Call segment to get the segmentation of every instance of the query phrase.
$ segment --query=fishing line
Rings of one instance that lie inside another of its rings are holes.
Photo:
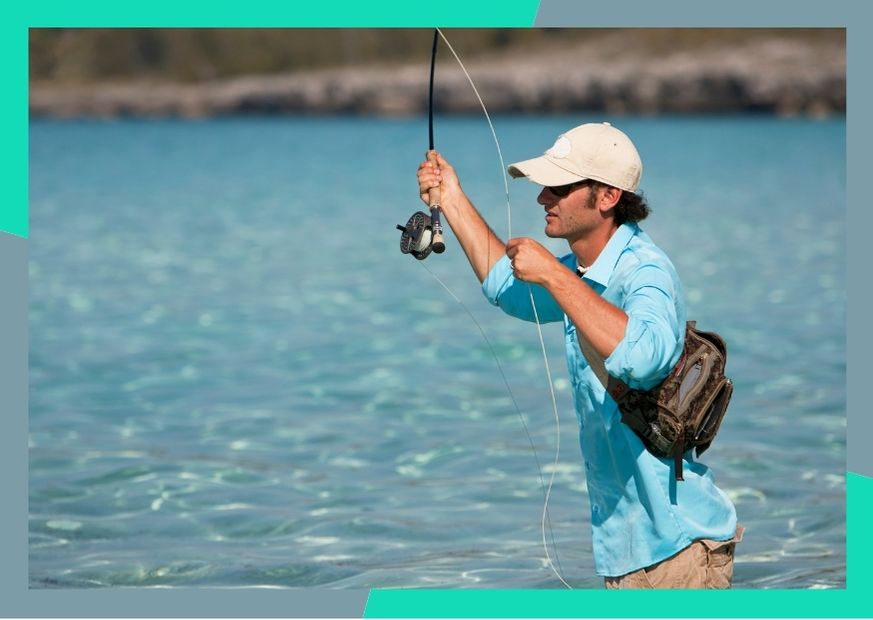
[[[486,344],[495,362],[516,411],[522,424],[530,444],[539,474],[541,484],[544,489],[545,485],[545,480],[543,479],[541,466],[535,446],[522,412],[515,397],[505,372],[493,346],[484,329],[466,304],[450,289],[448,285],[431,270],[427,266],[424,262],[420,262],[422,266],[445,290],[463,309],[478,329]]]
[[[501,168],[501,175],[503,179],[507,208],[507,234],[508,238],[512,238],[510,198],[508,179],[506,175],[506,168],[497,136],[489,114],[485,105],[472,79],[458,55],[445,36],[439,28],[434,29],[440,36],[460,66],[481,106],[491,131],[497,150]]]
[[[543,524],[548,523],[548,529],[553,547],[557,548],[553,531],[547,509],[550,492],[546,487],[541,465],[535,445],[521,409],[516,399],[496,351],[483,328],[467,305],[452,291],[450,287],[421,261],[422,266],[463,309],[478,329],[485,342],[494,360],[524,430],[532,451],[544,497]],[[548,559],[548,551],[545,539],[545,525],[543,531],[543,545]],[[556,550],[555,559],[559,570],[563,571]],[[559,573],[552,566],[552,569],[565,584]]]
[[[552,402],[556,433],[556,447],[554,463],[545,494],[541,527],[543,546],[547,561],[551,569],[565,587],[572,589],[553,562],[549,552],[546,536],[547,523],[552,539],[552,543],[555,548],[555,560],[560,564],[548,513],[548,505],[556,474],[560,455],[560,423],[554,386],[540,320],[538,314],[532,288],[528,283],[528,291],[537,329]],[[500,161],[501,173],[504,183],[507,211],[507,237],[512,238],[510,195],[505,163],[495,129],[485,105],[468,71],[448,40],[440,29],[435,28],[431,68],[431,85],[430,127],[431,149],[433,149],[432,140],[432,98],[434,61],[437,41],[437,32],[460,66],[479,102],[490,128]],[[464,308],[476,324],[489,346],[502,374],[499,361],[481,327],[466,307],[431,270],[427,269],[437,280]],[[537,458],[537,464],[542,484],[542,472]],[[504,382],[508,384],[504,374]]]

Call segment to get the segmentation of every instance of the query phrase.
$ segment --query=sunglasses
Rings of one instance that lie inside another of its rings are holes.
[[[585,180],[581,181],[559,186],[546,186],[546,189],[554,195],[561,198],[568,196],[576,188],[589,185],[591,180]]]

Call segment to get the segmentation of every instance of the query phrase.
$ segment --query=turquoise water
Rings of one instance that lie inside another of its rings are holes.
[[[535,326],[515,321],[486,304],[451,234],[446,253],[425,262],[479,320],[497,354],[528,429],[528,436],[487,344],[463,308],[413,258],[399,254],[396,226],[419,208],[414,172],[427,144],[426,121],[306,118],[170,122],[35,122],[30,137],[30,584],[33,588],[123,586],[436,587],[561,588],[546,562],[540,531],[543,498],[538,467],[554,477],[549,551],[573,587],[600,587],[591,556],[589,511],[559,327],[544,326],[560,413],[560,460],[554,467],[556,427]],[[736,390],[723,431],[704,459],[735,503],[748,534],[738,551],[735,586],[758,588],[845,587],[845,416],[845,125],[843,120],[611,119],[635,138],[646,165],[642,186],[654,210],[644,227],[672,256],[686,287],[690,317],[726,335]],[[478,118],[437,119],[436,143],[460,172],[464,187],[501,236],[507,236],[507,210],[499,161],[487,125]],[[542,152],[559,132],[588,118],[517,118],[494,120],[507,163]],[[511,187],[512,234],[544,238],[534,185],[514,180]]]

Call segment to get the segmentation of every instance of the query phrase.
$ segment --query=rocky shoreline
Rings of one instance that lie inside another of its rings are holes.
[[[736,48],[718,47],[647,55],[623,49],[621,41],[528,54],[470,60],[467,67],[490,113],[566,113],[592,111],[620,114],[766,113],[787,116],[802,115],[820,117],[844,114],[846,105],[845,50],[784,39],[773,39]],[[427,109],[428,67],[420,63],[395,66],[372,66],[241,78],[192,84],[140,82],[85,85],[31,84],[30,109],[31,118],[196,118],[236,115],[287,115],[294,114],[399,116],[421,114]],[[439,113],[472,113],[480,106],[462,70],[445,51],[437,67],[434,97]]]

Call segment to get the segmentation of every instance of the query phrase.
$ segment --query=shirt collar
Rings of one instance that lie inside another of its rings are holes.
[[[594,262],[585,273],[584,278],[595,282],[606,287],[621,254],[636,232],[636,226],[626,223],[620,226],[606,244]]]

